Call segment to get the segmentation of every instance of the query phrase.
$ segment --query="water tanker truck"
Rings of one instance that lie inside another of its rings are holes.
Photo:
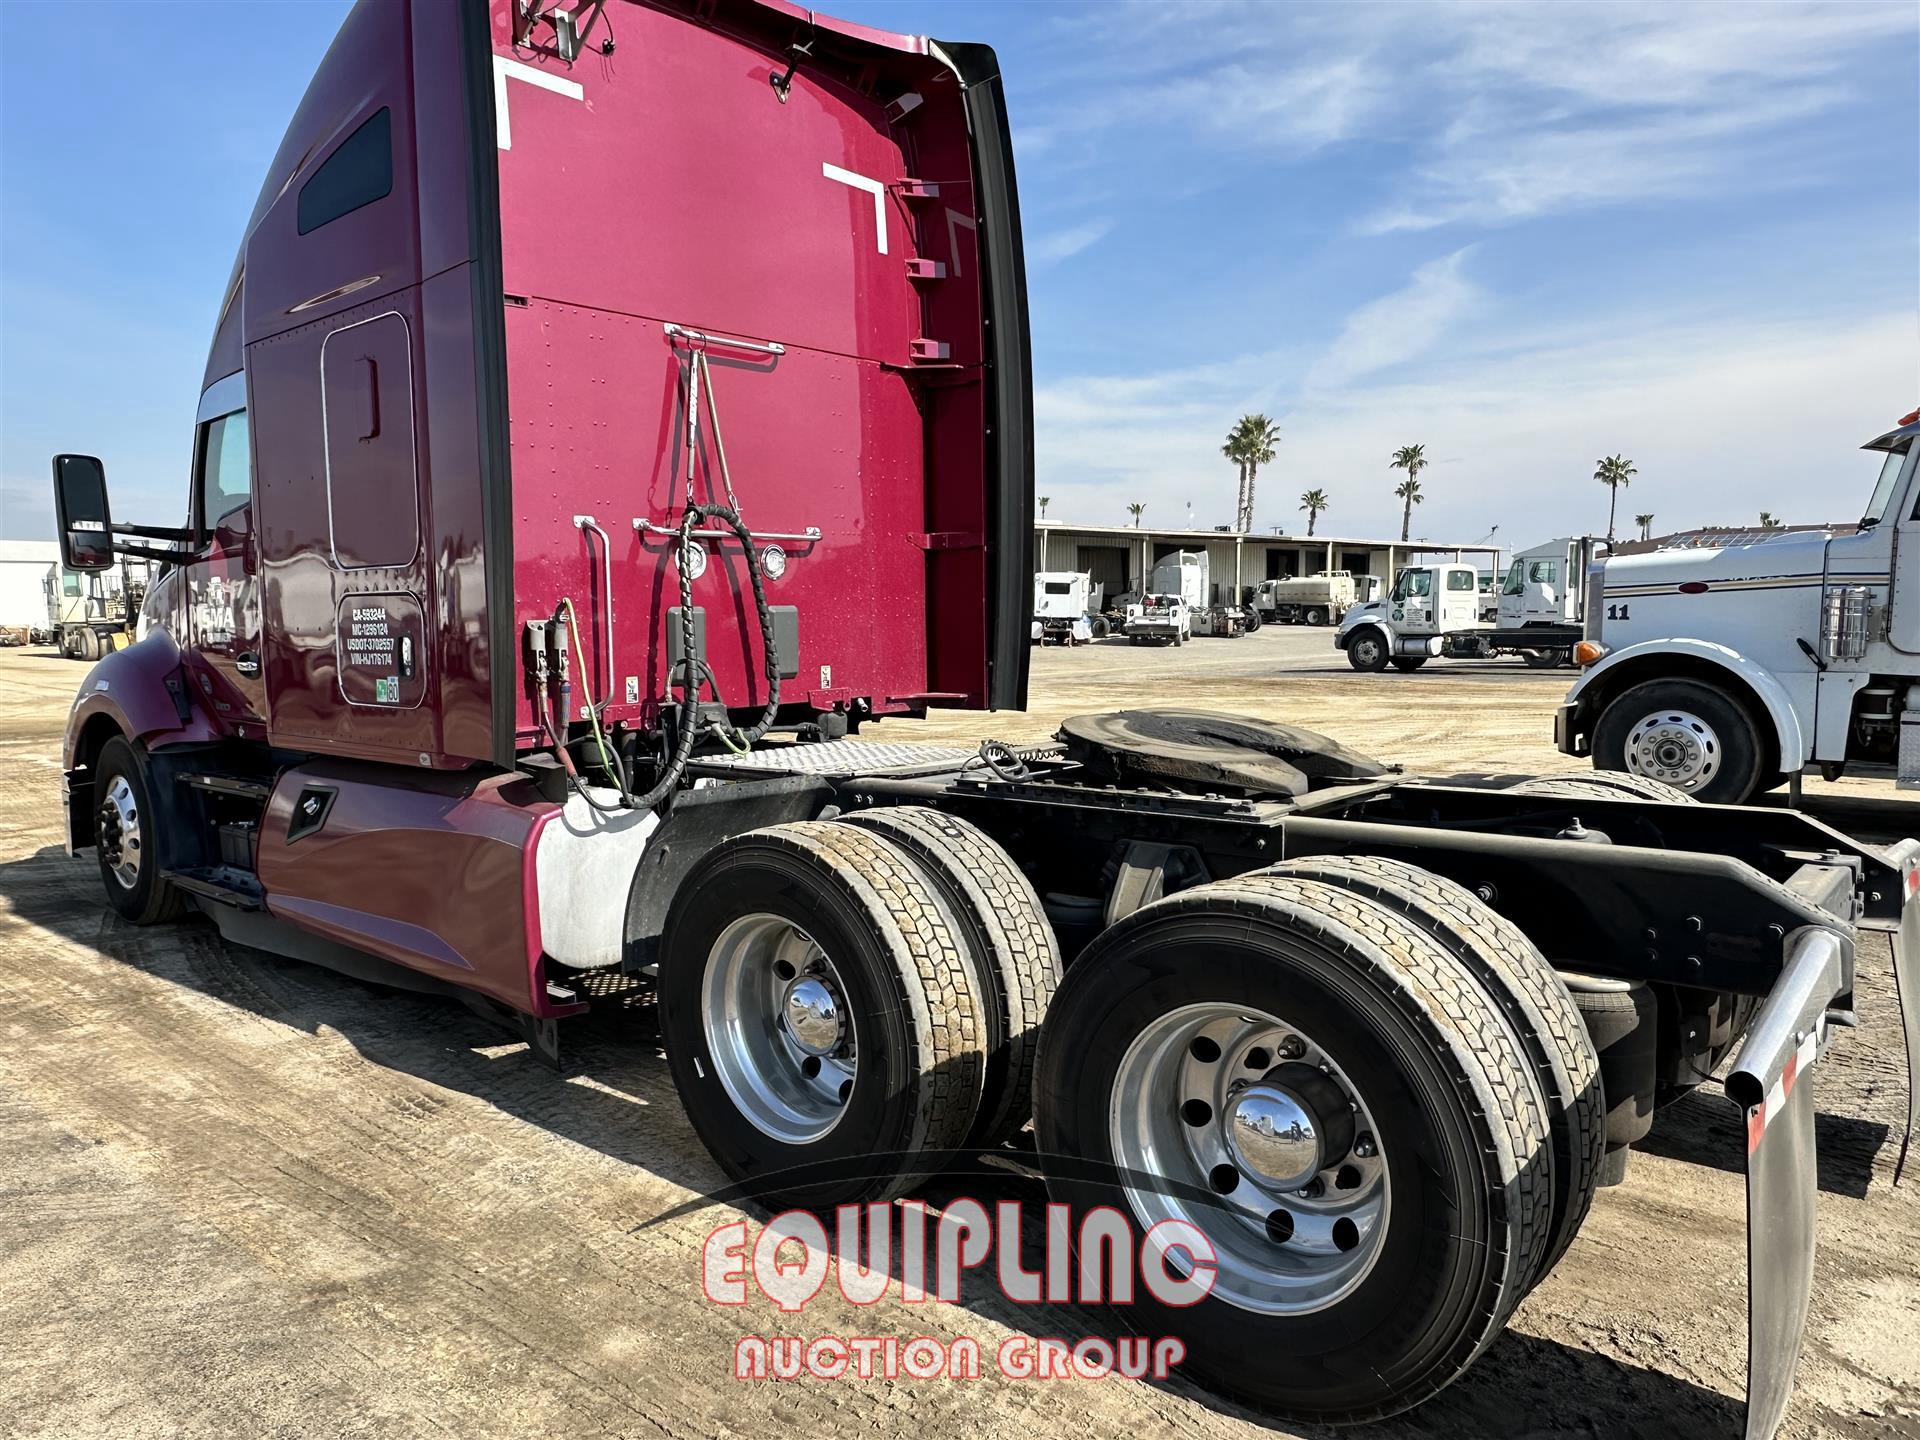
[[[1810,1294],[1815,1227],[1814,1089],[1849,1016],[1861,930],[1888,930],[1911,998],[1920,844],[1868,847],[1796,813],[1702,805],[1637,776],[1414,778],[1304,730],[1170,708],[1075,717],[1041,748],[902,746],[859,733],[882,717],[1023,705],[1029,652],[1033,430],[1020,224],[1001,72],[985,47],[886,34],[769,0],[522,6],[362,0],[300,101],[241,239],[201,385],[183,524],[116,521],[99,461],[76,452],[53,462],[64,561],[86,571],[138,554],[163,562],[143,641],[100,659],[81,684],[64,743],[67,844],[95,855],[109,906],[137,926],[201,911],[231,940],[470,1001],[562,1065],[570,1028],[612,981],[651,990],[676,1089],[732,1193],[776,1207],[884,1200],[1024,1129],[1059,1205],[1118,1215],[1204,1296],[1180,1307],[1142,1296],[1129,1325],[1182,1338],[1197,1376],[1286,1415],[1368,1418],[1414,1406],[1462,1373],[1565,1251],[1659,1104],[1739,1053],[1723,1084],[1744,1125],[1750,1223],[1749,1434],[1771,1435],[1787,1405]]]

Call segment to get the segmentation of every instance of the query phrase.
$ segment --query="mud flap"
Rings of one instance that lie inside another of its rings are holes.
[[[1894,1183],[1899,1185],[1920,1110],[1920,904],[1913,903],[1920,872],[1909,865],[1904,869],[1903,878],[1906,890],[1906,902],[1899,927],[1890,934],[1896,994],[1901,1014],[1907,1066],[1907,1110],[1898,1159],[1894,1171]]]
[[[1821,1052],[1827,1010],[1851,985],[1851,946],[1846,936],[1831,930],[1809,928],[1791,938],[1781,976],[1756,1017],[1736,1068],[1727,1076],[1726,1092],[1744,1111],[1747,1133],[1747,1171],[1749,1328],[1747,1440],[1771,1440],[1787,1407],[1809,1307],[1815,1246],[1816,1155],[1812,1069]]]

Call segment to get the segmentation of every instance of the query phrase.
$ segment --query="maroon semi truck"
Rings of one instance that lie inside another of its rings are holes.
[[[95,665],[74,704],[64,751],[70,848],[95,850],[111,907],[136,924],[202,911],[234,940],[465,999],[513,1023],[551,1061],[607,976],[653,988],[671,1069],[693,1124],[737,1192],[774,1205],[878,1200],[1026,1128],[1055,1199],[1084,1212],[1111,1206],[1210,1293],[1180,1309],[1143,1299],[1135,1326],[1185,1338],[1191,1367],[1222,1388],[1288,1415],[1364,1418],[1415,1405],[1464,1370],[1562,1253],[1653,1112],[1740,1050],[1724,1085],[1750,1136],[1750,1435],[1771,1435],[1786,1405],[1810,1295],[1814,1186],[1812,1070],[1850,1011],[1860,928],[1888,929],[1910,998],[1920,845],[1864,846],[1793,813],[1700,805],[1634,777],[1412,779],[1314,734],[1244,718],[1159,709],[1075,718],[1043,748],[951,750],[861,739],[876,718],[1023,705],[1031,595],[1032,418],[1020,231],[1005,99],[990,50],[880,33],[772,0],[493,1],[361,0],[318,70],[263,184],[220,307],[198,412],[185,525],[116,523],[97,459],[54,459],[65,563],[84,570],[142,553],[166,562],[146,640]]]

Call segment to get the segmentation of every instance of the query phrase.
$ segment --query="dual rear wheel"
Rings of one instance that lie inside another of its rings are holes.
[[[975,827],[936,811],[903,808],[755,831],[719,845],[683,882],[663,938],[660,1001],[672,1069],[693,1125],[731,1179],[768,1204],[832,1205],[898,1195],[964,1148],[995,1144],[1023,1125],[1031,1092],[1036,1147],[1052,1199],[1079,1215],[1116,1211],[1173,1276],[1210,1280],[1198,1303],[1166,1303],[1136,1284],[1126,1324],[1137,1333],[1181,1337],[1191,1369],[1219,1388],[1288,1415],[1325,1420],[1379,1417],[1420,1403],[1464,1370],[1572,1242],[1599,1180],[1606,1117],[1597,1057],[1568,992],[1525,936],[1463,887],[1400,862],[1352,857],[1309,858],[1184,891],[1140,909],[1100,934],[1066,976],[1036,896],[1009,858]]]
[[[664,931],[659,1001],[670,1066],[693,1127],[729,1177],[769,1203],[822,1206],[878,1200],[904,1192],[964,1147],[996,1145],[1026,1124],[1040,1021],[1060,980],[1059,950],[1035,893],[1009,857],[971,824],[930,810],[905,807],[845,821],[801,822],[755,831],[724,841],[698,863],[678,890]]]
[[[1567,992],[1527,939],[1462,887],[1395,861],[1332,857],[1297,862],[1193,889],[1146,907],[1106,931],[1078,960],[1056,999],[1042,1046],[1035,1104],[1038,1153],[1075,1159],[1048,1177],[1053,1198],[1084,1214],[1105,1205],[1129,1216],[1150,1246],[1178,1220],[1205,1235],[1209,1256],[1168,1249],[1168,1265],[1191,1276],[1203,1262],[1215,1277],[1205,1299],[1177,1308],[1137,1293],[1133,1329],[1183,1337],[1190,1367],[1219,1388],[1286,1415],[1316,1420],[1376,1418],[1418,1404],[1458,1375],[1497,1333],[1518,1300],[1554,1266],[1586,1214],[1598,1178],[1605,1127],[1597,1059]]]

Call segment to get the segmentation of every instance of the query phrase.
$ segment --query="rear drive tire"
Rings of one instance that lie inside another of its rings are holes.
[[[1664,782],[1628,772],[1597,770],[1587,775],[1554,776],[1532,779],[1510,787],[1513,793],[1576,798],[1643,799],[1664,803],[1697,804],[1696,798],[1687,792]]]
[[[1593,757],[1596,770],[1627,772],[1669,782],[1706,803],[1742,804],[1758,790],[1762,776],[1761,739],[1747,711],[1722,688],[1699,680],[1654,680],[1628,689],[1608,703],[1594,728]]]
[[[1520,652],[1525,665],[1530,668],[1553,668],[1559,665],[1564,652],[1548,650],[1524,650]]]
[[[1349,640],[1346,650],[1348,661],[1353,669],[1366,673],[1379,673],[1385,669],[1391,657],[1388,641],[1383,633],[1375,627],[1366,627],[1355,633]]]
[[[748,832],[723,841],[695,864],[675,895],[662,936],[658,1005],[670,1068],[692,1126],[727,1176],[770,1206],[823,1206],[881,1200],[904,1192],[968,1138],[982,1095],[985,1023],[971,968],[932,888],[906,854],[876,834],[836,822],[800,822]]]
[[[1317,627],[1324,626],[1326,622],[1326,613],[1322,608],[1314,607],[1306,611],[1305,623],[1310,626]]]
[[[153,809],[144,751],[118,735],[104,745],[94,766],[95,849],[108,902],[117,913],[135,925],[148,925],[176,919],[186,913],[186,901],[161,873],[161,854],[158,839],[159,814]]]
[[[1553,1203],[1546,1135],[1532,1123],[1538,1082],[1498,1011],[1440,942],[1374,900],[1313,881],[1255,874],[1187,891],[1143,908],[1104,932],[1068,971],[1043,1038],[1036,1092],[1036,1133],[1052,1199],[1084,1214],[1104,1205],[1127,1217],[1136,1230],[1178,1219],[1202,1229],[1215,1251],[1216,1282],[1202,1299],[1175,1307],[1136,1286],[1131,1329],[1183,1338],[1190,1368],[1221,1389],[1289,1417],[1362,1421],[1415,1406],[1458,1376],[1495,1336],[1531,1279]]]
[[[1545,1253],[1531,1283],[1538,1285],[1562,1258],[1589,1211],[1599,1179],[1606,1137],[1606,1110],[1600,1078],[1600,1060],[1573,997],[1545,957],[1521,929],[1461,884],[1403,861],[1369,856],[1322,856],[1287,862],[1263,873],[1299,876],[1360,893],[1404,916],[1451,952],[1507,1019],[1538,1078],[1546,1107],[1554,1164],[1553,1222]]]
[[[104,653],[101,636],[89,626],[78,631],[77,648],[81,659],[90,662],[99,660]]]
[[[985,1004],[986,1054],[984,1093],[969,1142],[985,1148],[998,1145],[1023,1129],[1031,1113],[1033,1073],[1043,1019],[1064,973],[1058,943],[1035,890],[1011,858],[986,833],[965,820],[925,807],[882,808],[846,817],[842,822],[875,832],[905,851],[948,907],[957,925],[957,936],[970,953]]]

